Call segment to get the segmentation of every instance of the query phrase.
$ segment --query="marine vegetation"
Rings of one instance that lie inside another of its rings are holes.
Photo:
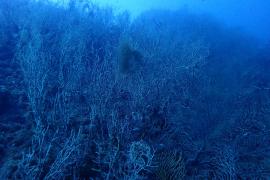
[[[169,179],[173,180],[190,179],[269,179],[270,175],[270,55],[269,46],[242,30],[228,27],[209,15],[197,15],[185,10],[149,10],[133,19],[126,13],[117,13],[113,10],[84,1],[73,1],[64,5],[47,1],[25,0],[0,0],[0,179],[56,179],[103,179],[108,180],[121,179]]]

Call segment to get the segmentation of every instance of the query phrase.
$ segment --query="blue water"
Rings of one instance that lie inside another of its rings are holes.
[[[98,180],[138,180],[142,179],[159,180],[210,179],[218,180],[255,179],[265,180],[270,178],[270,35],[269,31],[270,3],[262,0],[217,1],[211,0],[148,1],[100,0],[90,1],[76,0],[64,1],[0,0],[0,179],[32,179],[59,180],[63,179]]]
[[[172,0],[168,1],[164,0],[150,0],[146,1],[142,0],[130,0],[126,1],[120,0],[96,0],[96,2],[102,6],[109,6],[113,7],[117,11],[129,11],[133,17],[139,16],[142,12],[153,9],[166,9],[170,10],[187,9],[192,12],[198,14],[209,14],[213,16],[223,23],[232,27],[245,30],[262,40],[267,39],[269,42],[270,35],[269,31],[270,21],[270,2],[266,0],[237,0],[239,1],[231,0]]]

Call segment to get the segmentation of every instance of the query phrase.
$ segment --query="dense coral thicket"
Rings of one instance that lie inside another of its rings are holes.
[[[269,45],[264,45],[243,32],[226,27],[211,17],[193,15],[183,10],[175,11],[153,11],[145,12],[131,22],[128,13],[116,14],[109,8],[102,8],[86,1],[71,1],[66,5],[55,4],[45,1],[13,0],[0,0],[0,175],[1,179],[154,179],[266,179],[270,177],[270,72]]]

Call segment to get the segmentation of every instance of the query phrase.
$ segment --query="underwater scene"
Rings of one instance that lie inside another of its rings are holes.
[[[0,180],[270,180],[270,1],[266,0],[104,0],[0,0]]]

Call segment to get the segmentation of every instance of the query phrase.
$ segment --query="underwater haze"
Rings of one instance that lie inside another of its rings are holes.
[[[193,180],[201,179],[226,180],[265,180],[270,179],[270,16],[270,2],[266,0],[172,0],[168,1],[156,0],[92,0],[0,0],[0,179],[53,180],[71,179],[76,180]]]
[[[137,17],[141,13],[148,10],[153,9],[166,9],[170,10],[187,9],[192,12],[198,14],[209,14],[213,16],[227,25],[247,31],[257,37],[263,40],[267,39],[269,42],[270,36],[270,1],[264,0],[237,0],[239,1],[231,0],[168,0],[127,0],[95,0],[95,2],[103,6],[110,6],[122,11],[126,10],[130,12],[133,17]]]

